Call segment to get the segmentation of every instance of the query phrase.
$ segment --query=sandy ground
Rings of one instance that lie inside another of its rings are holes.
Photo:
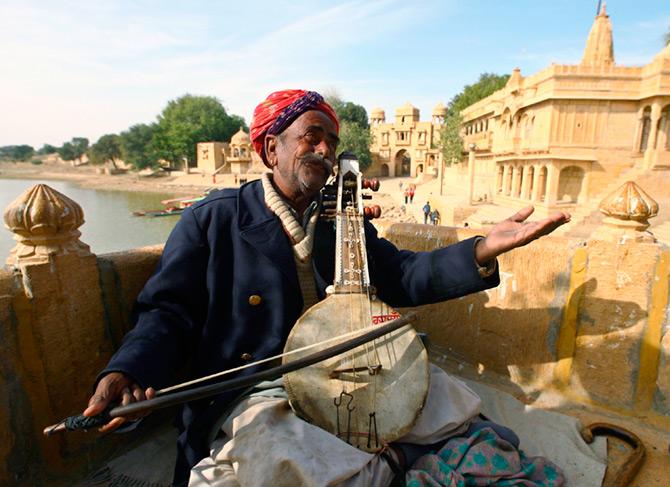
[[[130,173],[114,175],[99,174],[97,168],[87,166],[75,167],[58,164],[49,164],[35,165],[28,163],[22,163],[0,162],[0,178],[13,179],[58,180],[72,181],[85,188],[128,191],[171,193],[182,195],[200,194],[204,190],[202,185],[175,184],[176,177],[167,175],[160,177],[143,177],[135,173]]]

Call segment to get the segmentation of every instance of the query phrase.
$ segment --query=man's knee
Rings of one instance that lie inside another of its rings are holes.
[[[520,439],[513,430],[502,425],[489,421],[480,421],[471,424],[465,434],[467,437],[486,427],[490,428],[501,438],[511,444],[516,448],[518,448],[520,443]]]

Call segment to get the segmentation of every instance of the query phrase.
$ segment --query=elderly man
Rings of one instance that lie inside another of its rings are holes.
[[[153,396],[154,390],[174,383],[176,373],[187,367],[189,377],[203,376],[279,354],[293,325],[304,310],[325,297],[325,287],[333,282],[334,236],[332,225],[318,220],[320,191],[333,169],[338,143],[338,120],[332,108],[315,92],[289,90],[273,93],[255,109],[251,130],[252,144],[272,173],[237,190],[218,191],[185,211],[165,246],[158,268],[138,297],[135,326],[98,379],[97,388],[84,415],[96,415],[113,401],[125,404]],[[386,485],[394,475],[385,459],[356,450],[340,440],[296,418],[288,407],[279,383],[267,393],[241,397],[238,391],[186,404],[181,411],[175,484],[187,484],[192,467],[201,462],[193,482],[208,478],[206,463],[232,466],[242,485],[289,482],[289,477],[311,485],[339,484],[358,485]],[[414,306],[453,298],[495,286],[499,281],[495,256],[546,234],[570,218],[560,213],[541,221],[523,224],[532,211],[529,207],[496,226],[487,237],[473,238],[427,254],[402,251],[378,236],[373,226],[366,222],[366,236],[371,278],[380,298],[392,306]],[[479,401],[473,393],[444,374],[435,373],[430,388],[448,388],[449,395],[429,394],[426,417],[435,417],[424,436],[410,435],[406,443],[430,444],[456,431],[463,433],[478,411]],[[327,462],[300,461],[315,452],[332,452]],[[117,428],[125,419],[117,417],[102,428],[103,432]],[[210,452],[211,441],[219,435],[219,451]],[[458,408],[447,402],[455,396],[464,399]],[[403,448],[398,448],[392,459],[401,460]],[[283,442],[272,442],[273,434],[282,435]],[[253,367],[239,373],[248,374],[259,370]]]

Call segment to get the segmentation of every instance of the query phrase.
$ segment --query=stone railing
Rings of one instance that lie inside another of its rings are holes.
[[[551,236],[500,257],[501,283],[498,288],[449,302],[422,307],[417,327],[429,333],[430,341],[441,350],[478,369],[481,374],[495,373],[532,398],[542,391],[554,391],[565,401],[667,424],[670,419],[670,340],[668,310],[670,251],[655,242],[645,228],[645,220],[656,211],[648,197],[627,187],[601,208],[613,222],[586,242]],[[64,485],[105,456],[123,435],[101,438],[95,433],[72,433],[49,438],[42,435],[43,427],[82,410],[98,371],[104,366],[129,326],[128,317],[133,301],[155,267],[162,247],[156,246],[96,257],[79,238],[78,228],[83,222],[83,212],[78,204],[47,186],[39,185],[20,196],[5,212],[5,225],[14,232],[17,243],[0,274],[0,371],[0,484]],[[399,246],[415,250],[430,250],[476,235],[472,230],[407,224],[387,224],[380,232]]]

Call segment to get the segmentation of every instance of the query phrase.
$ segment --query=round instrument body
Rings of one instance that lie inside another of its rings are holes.
[[[298,415],[309,422],[324,429],[362,450],[370,452],[377,452],[385,445],[400,438],[410,431],[424,405],[429,386],[429,367],[427,353],[419,337],[411,326],[405,326],[381,338],[346,353],[284,376],[285,385],[291,406]],[[332,294],[309,309],[295,324],[288,338],[284,351],[288,352],[302,347],[397,318],[399,314],[387,305],[364,294],[345,294]],[[307,351],[290,358],[293,360],[311,352]],[[329,342],[329,347],[338,342]]]

